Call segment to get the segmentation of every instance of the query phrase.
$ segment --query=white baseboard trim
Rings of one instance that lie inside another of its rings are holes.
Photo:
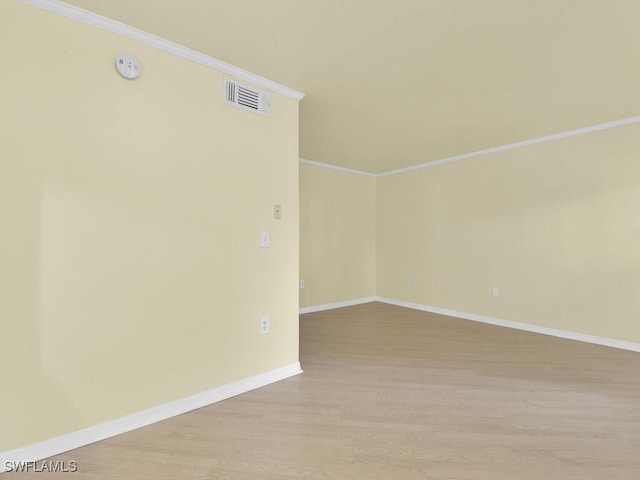
[[[471,313],[463,312],[425,305],[381,297],[376,297],[376,301],[393,305],[439,314],[483,323],[537,333],[556,337],[589,343],[637,352],[640,352],[640,344],[624,341],[590,335],[580,333],[519,322],[495,318]]]
[[[135,413],[110,421],[14,450],[0,453],[0,474],[7,471],[7,462],[28,462],[37,461],[81,447],[185,413],[250,391],[302,373],[300,363],[295,363],[228,384],[200,393]]]
[[[364,298],[355,299],[344,301],[324,304],[315,306],[303,307],[299,309],[299,314],[313,313],[316,312],[333,309],[357,305],[368,303],[376,301],[376,297],[362,297]]]

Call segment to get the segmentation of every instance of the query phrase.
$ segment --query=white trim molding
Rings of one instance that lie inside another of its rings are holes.
[[[300,308],[300,314],[310,313],[356,305],[374,302],[379,302],[402,307],[483,323],[561,338],[637,352],[640,352],[640,344],[631,342],[584,334],[576,332],[502,319],[421,304],[377,296],[313,306]]]
[[[330,169],[338,171],[371,177],[375,177],[378,175],[373,173],[338,166],[306,159],[300,157],[299,163],[318,167]]]
[[[481,150],[427,162],[417,165],[406,167],[385,172],[376,175],[376,177],[380,177],[402,173],[461,160],[499,152],[523,147],[527,146],[585,134],[631,124],[640,123],[640,116],[636,116],[627,118],[563,132],[513,143]]]
[[[300,163],[342,171],[376,178],[403,173],[448,163],[466,159],[519,148],[527,146],[590,133],[632,124],[640,123],[640,115],[623,119],[607,122],[595,125],[540,137],[472,152],[430,161],[416,165],[401,168],[379,173],[372,173],[364,171],[347,168],[306,159],[300,158]]]
[[[18,0],[18,1],[67,18],[99,28],[189,60],[204,66],[270,90],[298,101],[305,97],[302,93],[209,56],[176,43],[106,17],[57,0]]]
[[[56,455],[143,427],[250,391],[267,385],[302,373],[300,363],[295,363],[244,379],[216,388],[126,416],[107,422],[11,451],[0,452],[0,473],[6,471],[7,462],[27,462],[38,461]]]
[[[459,318],[498,326],[542,334],[567,339],[573,340],[631,351],[640,352],[640,344],[590,335],[564,330],[525,323],[501,319],[470,313],[452,310],[420,304],[392,299],[381,297],[376,297],[376,301],[397,306]]]
[[[368,303],[376,301],[376,297],[365,297],[361,298],[337,302],[318,305],[315,306],[303,307],[299,309],[299,314],[304,314],[317,312],[334,309],[357,305]]]

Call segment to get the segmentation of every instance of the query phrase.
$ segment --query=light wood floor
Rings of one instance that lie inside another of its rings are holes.
[[[79,471],[70,477],[76,479],[185,479],[192,478],[256,480],[267,479],[533,480],[627,480],[640,478],[640,354],[418,312],[379,303],[370,304],[301,316],[301,362],[306,373],[258,390],[55,458],[78,461]]]

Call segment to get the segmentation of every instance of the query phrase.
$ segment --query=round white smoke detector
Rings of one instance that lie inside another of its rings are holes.
[[[128,53],[122,53],[117,56],[115,64],[117,70],[123,78],[132,79],[136,79],[140,75],[141,69],[140,63],[138,61],[132,54]]]

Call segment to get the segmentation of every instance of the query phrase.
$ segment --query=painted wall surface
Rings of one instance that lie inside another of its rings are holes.
[[[640,125],[635,124],[390,176],[377,178],[377,295],[426,305],[633,342],[640,342],[640,169]],[[500,287],[499,297],[492,296],[492,287]]]
[[[0,453],[203,391],[298,361],[298,103],[273,93],[273,113],[270,119],[222,104],[222,74],[174,56],[94,28],[15,2],[0,2],[0,89],[3,98],[0,113],[0,323]],[[142,76],[133,82],[121,78],[114,69],[115,55],[125,50],[134,53],[142,63]],[[271,249],[259,249],[260,230],[271,230]],[[259,318],[271,316],[271,334],[258,335]],[[272,219],[273,203],[283,205],[283,220]]]
[[[375,296],[375,178],[304,164],[300,164],[300,278],[305,280],[305,288],[300,290],[300,307],[312,306],[366,297]]]

